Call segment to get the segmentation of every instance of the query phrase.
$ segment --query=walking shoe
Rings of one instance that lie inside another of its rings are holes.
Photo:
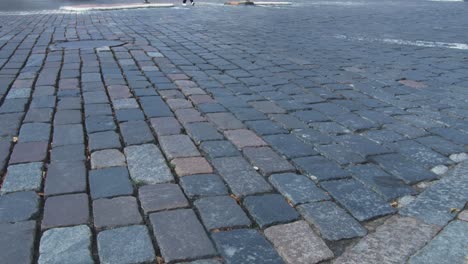
[[[191,5],[194,6],[195,4],[195,2],[192,2]]]
[[[184,6],[186,6],[186,3],[181,4]]]

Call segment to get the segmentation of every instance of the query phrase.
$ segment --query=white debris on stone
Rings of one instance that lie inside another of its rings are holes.
[[[444,174],[448,171],[448,167],[444,165],[439,165],[434,167],[431,169],[431,173],[432,172],[438,175],[442,175]]]
[[[457,163],[462,162],[466,160],[468,160],[468,154],[466,153],[460,153],[456,154],[453,154],[448,157],[453,161]]]

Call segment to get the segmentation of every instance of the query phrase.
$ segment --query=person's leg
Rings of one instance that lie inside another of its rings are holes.
[[[185,4],[187,0],[183,0],[183,4]]]

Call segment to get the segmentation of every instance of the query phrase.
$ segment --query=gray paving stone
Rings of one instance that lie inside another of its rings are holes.
[[[274,135],[266,136],[264,138],[271,146],[273,148],[281,154],[289,158],[294,158],[306,156],[316,155],[318,154],[311,145],[309,145],[301,141],[293,135],[283,134]]]
[[[23,121],[24,123],[28,123],[32,122],[39,123],[41,122],[46,123],[50,123],[52,119],[53,109],[51,108],[31,108],[27,113]]]
[[[123,109],[139,108],[137,101],[133,98],[122,98],[124,99],[119,99],[113,100],[113,105],[114,109],[118,110]]]
[[[190,123],[185,125],[185,128],[190,137],[194,140],[196,144],[198,144],[204,141],[211,140],[221,140],[224,138],[223,137],[210,122],[197,122],[195,123]]]
[[[332,137],[318,131],[312,128],[308,128],[310,129],[296,129],[292,131],[293,134],[301,140],[309,144],[328,144],[332,142],[333,141]]]
[[[98,169],[102,168],[111,167],[125,166],[125,158],[124,156],[119,150],[115,149],[105,149],[107,150],[102,150],[94,152],[91,155],[91,165],[92,169]]]
[[[468,234],[468,222],[458,221],[453,221],[442,230],[436,237],[409,259],[408,263],[415,264],[444,263],[463,263],[466,259],[466,249],[468,246],[468,242],[465,235]]]
[[[13,143],[8,140],[3,140],[4,139],[0,138],[0,170],[1,172],[7,162],[7,158],[9,157],[10,153],[10,148],[12,144]]]
[[[48,167],[47,175],[46,177],[44,191],[47,196],[60,194],[81,192],[85,192],[87,183],[86,178],[86,169],[85,165],[83,161],[58,161],[51,163]]]
[[[116,118],[118,122],[135,121],[140,121],[145,120],[145,117],[143,113],[140,109],[123,109],[121,110],[117,110],[116,113]]]
[[[170,182],[174,180],[170,170],[160,150],[153,144],[147,144],[143,145],[126,147],[124,150],[126,156],[131,179],[137,183],[154,184],[159,183]]]
[[[176,184],[158,184],[154,185],[147,185],[140,187],[138,191],[138,195],[142,208],[146,214],[157,211],[179,208],[186,207],[190,206],[188,202],[179,186]]]
[[[100,232],[97,237],[97,243],[100,263],[125,264],[136,263],[153,262],[156,258],[152,243],[146,226],[140,225],[123,227]]]
[[[345,179],[343,180],[338,180],[323,182],[320,185],[327,190],[331,196],[337,200],[341,204],[357,219],[361,221],[367,220],[381,216],[394,213],[396,211],[378,195],[356,180],[350,179]]]
[[[32,191],[26,192],[17,192],[4,195],[0,196],[0,223],[12,222],[16,222],[23,221],[35,218],[39,211],[39,198],[36,193]]]
[[[44,123],[26,123],[21,126],[19,137],[19,142],[26,142],[45,141],[49,141],[50,135],[50,131],[51,127],[50,124]]]
[[[241,157],[227,157],[225,158],[218,158],[213,160],[213,166],[216,168],[220,175],[226,182],[230,188],[233,194],[240,197],[257,193],[262,193],[270,191],[272,189],[265,179],[260,175]]]
[[[7,264],[28,263],[33,263],[34,245],[36,230],[36,223],[33,221],[25,221],[27,222],[10,223],[0,224],[0,233],[2,234],[0,237],[0,257],[3,263]]]
[[[436,179],[437,175],[425,169],[417,163],[416,163],[411,160],[407,159],[402,156],[398,154],[386,154],[372,157],[371,156],[371,160],[379,164],[384,170],[397,177],[404,181],[408,184],[413,184],[425,180],[429,180]]]
[[[47,156],[48,142],[26,142],[24,143],[18,143],[14,146],[13,151],[10,157],[9,164],[23,163],[32,162],[37,162],[45,160],[46,156]]]
[[[327,159],[321,156],[311,156],[307,157],[297,158],[293,160],[293,164],[298,168],[301,173],[310,177],[314,180],[318,180],[319,181],[333,179],[345,178],[351,175],[344,170],[334,162]]]
[[[428,137],[423,137],[415,139],[418,142],[426,146],[431,148],[440,153],[447,156],[456,153],[460,153],[466,151],[466,149],[462,146],[451,142],[438,136],[426,136]]]
[[[257,120],[253,121],[249,121],[245,122],[246,125],[257,134],[262,136],[263,135],[284,134],[288,133],[288,130],[281,127],[281,126],[274,122],[270,120]]]
[[[51,151],[51,161],[82,161],[86,160],[85,153],[84,154],[85,148],[86,147],[82,144],[79,144],[75,145],[69,145],[53,147]]]
[[[348,147],[342,145],[336,144],[331,144],[329,145],[320,145],[316,147],[317,151],[329,159],[333,160],[339,164],[342,165],[361,163],[367,160],[357,152],[354,151]]]
[[[198,260],[187,262],[182,262],[185,264],[222,264],[221,260],[217,259],[201,259],[203,260]]]
[[[377,263],[403,263],[420,248],[430,241],[432,237],[436,235],[440,228],[434,226],[425,224],[413,218],[405,217],[393,216],[382,225],[377,228],[376,232],[368,235],[362,239],[354,246],[345,251],[341,256],[336,259],[334,263],[340,264],[345,263],[349,264],[354,263],[364,264]]]
[[[273,247],[257,230],[249,229],[238,229],[230,231],[213,233],[212,237],[217,247],[227,263],[236,263],[241,264],[256,263],[260,264],[273,263],[284,263],[284,262]]]
[[[101,132],[90,134],[88,136],[88,145],[89,149],[91,152],[93,151],[105,149],[117,148],[117,149],[121,148],[120,140],[119,139],[119,135],[114,131],[103,131],[105,132]]]
[[[274,224],[290,222],[298,218],[299,214],[291,207],[281,195],[277,194],[266,194],[259,196],[248,196],[244,199],[243,204],[259,226],[263,228]],[[279,211],[282,214],[278,214]]]
[[[79,226],[50,229],[44,233],[41,238],[39,250],[39,258],[38,263],[43,264],[49,263],[53,264],[66,263],[94,263],[91,254],[91,230],[86,225],[81,225]]]
[[[135,145],[139,144],[148,143],[154,141],[154,138],[146,122],[142,121],[131,121],[127,122],[121,123],[119,125],[123,140],[127,146],[130,145]]]
[[[14,165],[9,165],[7,173],[1,187],[0,194],[4,194],[12,192],[23,191],[39,191],[41,187],[42,177],[42,170],[43,164],[39,162],[35,163],[30,163]]]
[[[294,129],[307,128],[307,125],[295,117],[291,115],[285,114],[270,114],[269,117],[280,124],[282,127],[289,130]]]
[[[163,152],[164,152],[168,159],[171,160],[175,158],[188,157],[200,156],[199,152],[194,144],[187,135],[173,135],[169,136],[163,136],[159,137],[159,142]]]
[[[334,139],[347,148],[354,152],[359,153],[359,155],[365,157],[371,155],[376,155],[383,154],[391,152],[391,150],[384,147],[364,137],[356,135],[343,135]]]
[[[427,223],[434,224],[441,226],[445,225],[457,215],[451,212],[452,208],[462,209],[465,205],[466,201],[466,194],[468,191],[468,180],[466,176],[468,169],[468,163],[465,162],[458,165],[452,170],[448,172],[448,175],[428,188],[415,199],[412,203],[400,210],[400,214],[417,218]]]
[[[302,221],[298,221],[293,223],[274,226],[266,229],[265,231],[265,235],[273,244],[284,261],[291,264],[311,264],[320,262],[328,259],[333,258],[334,254],[327,246],[323,240],[313,232],[306,222]]]
[[[166,104],[161,98],[162,97],[154,96],[149,96],[147,97],[141,97],[140,99],[140,103],[146,116],[151,117],[169,117],[174,116],[170,109]]]
[[[52,145],[56,146],[67,145],[80,144],[84,143],[83,126],[80,124],[73,124],[69,125],[58,125],[54,126],[53,139]]]
[[[50,197],[46,199],[45,203],[42,224],[41,222],[42,229],[46,229],[55,227],[70,226],[74,225],[87,224],[89,219],[89,213],[88,196],[83,193],[78,194],[73,194],[57,196]]]
[[[240,153],[232,143],[226,140],[222,140],[220,141],[212,141],[202,142],[200,146],[201,150],[211,159],[226,157],[240,156]]]
[[[133,188],[131,183],[129,177],[128,171],[126,167],[113,167],[111,168],[107,168],[89,171],[89,178],[90,194],[93,199],[105,198],[109,197],[127,195],[131,195],[133,192]]]
[[[245,213],[237,203],[234,199],[228,196],[218,196],[212,197],[202,198],[194,202],[194,205],[197,209],[200,214],[203,223],[208,230],[223,228],[238,227],[243,227],[248,226],[252,223]]]
[[[60,110],[55,113],[54,118],[54,125],[73,124],[77,124],[82,122],[82,115],[81,111],[77,110]]]
[[[110,199],[100,199],[93,201],[93,208],[94,226],[99,229],[106,228],[112,228],[129,225],[135,224],[139,224],[142,222],[142,218],[138,210],[138,206],[136,198],[129,196],[125,196],[123,197],[118,197]]]
[[[151,125],[158,137],[166,135],[170,135],[181,134],[182,130],[182,127],[175,117],[161,117],[159,118],[153,118],[149,121],[151,121]]]
[[[0,137],[9,137],[16,136],[19,128],[21,124],[21,120],[24,114],[20,113],[14,113],[12,114],[0,114],[0,122],[3,126],[0,126]]]
[[[149,216],[157,242],[161,251],[162,256],[166,262],[170,262],[180,260],[192,259],[212,256],[216,254],[216,251],[201,224],[196,217],[194,212],[189,209],[181,209],[176,210],[154,213]]]
[[[285,159],[274,152],[271,148],[267,147],[247,147],[243,149],[244,154],[247,158],[254,166],[258,168],[263,175],[269,175],[273,173],[279,173],[284,172],[295,171],[295,168]]]
[[[390,175],[381,169],[377,165],[371,164],[364,164],[348,167],[348,169],[353,175],[355,179],[356,179],[377,193],[383,196],[387,200],[389,200],[403,196],[416,194],[416,192],[413,188],[406,184],[402,180]]]
[[[431,168],[435,166],[444,164],[448,164],[448,165],[453,163],[451,160],[444,156],[417,142],[413,140],[406,140],[402,141],[398,141],[390,145],[399,151],[399,153],[407,157],[407,158],[417,162],[421,164],[427,168]]]
[[[297,207],[298,210],[304,218],[307,221],[313,225],[319,232],[322,237],[327,240],[334,241],[364,236],[367,232],[367,230],[345,211],[334,203],[329,201],[304,204]]]
[[[188,198],[193,199],[200,197],[210,196],[227,195],[228,191],[224,183],[221,178],[217,175],[211,174],[199,174],[196,175],[181,177],[179,181],[180,185],[183,189]]]
[[[269,179],[272,185],[289,201],[294,205],[311,202],[326,200],[330,199],[328,195],[323,191],[315,185],[316,184],[305,176],[292,173],[284,173],[282,174],[276,174],[272,175]]]
[[[103,131],[114,130],[116,129],[116,125],[115,125],[113,117],[108,115],[94,115],[86,118],[85,121],[86,129],[87,133],[91,133]]]
[[[216,125],[220,130],[237,129],[243,128],[245,126],[235,117],[231,113],[223,112],[221,113],[210,113],[206,115],[208,119]]]

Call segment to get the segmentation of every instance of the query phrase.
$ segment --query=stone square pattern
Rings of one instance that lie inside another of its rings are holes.
[[[181,9],[126,10],[97,13],[68,13],[54,10],[16,13],[0,11],[0,231],[0,259],[6,263],[64,263],[72,259],[82,263],[151,263],[164,259],[165,263],[268,263],[312,263],[325,261],[351,263],[399,262],[422,263],[449,255],[451,263],[460,260],[460,247],[446,247],[447,243],[463,244],[466,218],[466,165],[468,143],[466,73],[462,27],[452,26],[466,23],[465,9],[448,3],[400,3],[393,5],[380,1],[315,3],[299,0],[287,7],[265,8],[227,8],[220,5],[199,5],[180,19],[172,19]],[[451,20],[433,20],[433,9]],[[353,246],[336,248],[351,239]],[[418,16],[406,14],[417,6]],[[405,26],[405,33],[392,29]],[[326,23],[331,16],[337,23]]]

